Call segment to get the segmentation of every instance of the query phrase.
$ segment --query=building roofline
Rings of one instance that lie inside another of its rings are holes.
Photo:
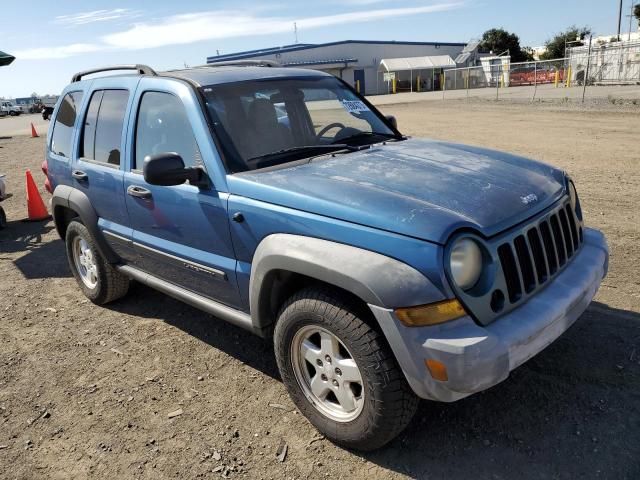
[[[337,59],[328,59],[320,60],[302,61],[283,63],[282,66],[285,67],[291,67],[298,66],[302,67],[304,66],[319,65],[342,64],[346,65],[350,63],[357,63],[359,59],[353,58],[341,58]]]
[[[444,46],[457,46],[464,47],[467,43],[447,42],[426,42],[404,41],[363,40],[344,40],[318,44],[298,44],[252,50],[234,53],[207,57],[207,63],[215,63],[221,61],[240,59],[251,57],[270,55],[278,53],[292,52],[297,51],[325,47],[346,44],[362,44],[385,45],[412,45],[433,46],[437,45]]]

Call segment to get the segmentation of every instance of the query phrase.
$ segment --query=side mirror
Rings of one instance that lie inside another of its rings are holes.
[[[199,168],[191,167],[185,167],[183,159],[177,153],[171,152],[157,154],[146,156],[144,160],[143,175],[146,182],[152,185],[168,186],[179,185],[188,181],[192,184],[198,186],[203,186],[206,184],[203,171]]]
[[[397,130],[398,128],[397,124],[397,120],[395,116],[391,115],[386,115],[385,117],[388,122],[393,126],[393,128]]]

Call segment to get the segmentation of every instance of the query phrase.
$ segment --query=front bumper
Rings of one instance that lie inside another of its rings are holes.
[[[428,399],[451,402],[488,388],[506,379],[511,371],[541,351],[568,329],[585,310],[595,295],[608,269],[608,247],[604,236],[599,231],[584,228],[584,244],[571,262],[551,283],[524,304],[486,326],[480,326],[468,316],[454,321],[435,326],[414,328],[404,326],[396,317],[394,311],[370,305],[372,311],[378,320],[411,387],[418,396]],[[448,381],[433,380],[423,362],[428,359],[439,360],[447,366]]]

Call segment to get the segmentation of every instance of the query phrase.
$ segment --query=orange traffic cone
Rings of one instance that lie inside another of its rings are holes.
[[[31,124],[31,138],[38,138],[39,136],[32,122]]]
[[[26,192],[28,215],[28,221],[35,221],[44,220],[49,218],[49,214],[31,174],[30,170],[26,170]]]

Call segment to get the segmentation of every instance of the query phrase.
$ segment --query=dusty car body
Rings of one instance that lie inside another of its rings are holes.
[[[377,448],[394,438],[411,420],[419,398],[451,402],[488,388],[506,379],[511,371],[547,346],[572,325],[589,304],[608,269],[608,247],[602,234],[585,226],[575,186],[565,172],[533,160],[476,147],[405,137],[390,117],[386,117],[343,81],[316,71],[255,65],[226,65],[159,73],[138,64],[133,74],[84,80],[84,75],[114,68],[79,73],[61,95],[49,132],[45,167],[53,193],[53,213],[58,231],[65,240],[70,267],[84,293],[98,305],[125,296],[131,278],[273,341],[281,376],[295,404],[315,426],[337,443],[364,450]]]

